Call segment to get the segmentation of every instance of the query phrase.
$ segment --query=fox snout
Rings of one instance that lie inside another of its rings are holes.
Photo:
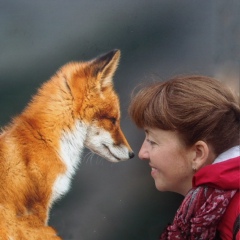
[[[128,143],[124,135],[121,130],[121,129],[118,130],[118,134],[113,135],[108,131],[94,124],[90,126],[88,126],[88,130],[86,139],[84,144],[88,149],[106,159],[109,161],[113,162],[117,162],[126,160],[130,159],[134,157],[134,153]],[[116,142],[116,136],[118,137]]]

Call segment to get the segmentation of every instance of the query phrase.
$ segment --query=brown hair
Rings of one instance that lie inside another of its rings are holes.
[[[226,85],[212,78],[203,76],[183,76],[181,77],[176,77],[165,82],[156,82],[142,88],[133,98],[130,104],[129,113],[136,125],[140,128],[148,127],[159,128],[165,130],[169,130],[178,131],[182,137],[186,145],[190,146],[199,140],[203,140],[211,144],[216,154],[218,155],[232,146],[239,144],[240,114],[239,99],[237,99]]]

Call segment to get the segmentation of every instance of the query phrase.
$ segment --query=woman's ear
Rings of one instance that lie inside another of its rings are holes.
[[[194,157],[192,161],[192,167],[193,171],[197,171],[198,170],[204,166],[211,163],[211,160],[213,160],[211,156],[212,155],[210,146],[205,142],[200,140],[195,143],[193,147],[194,153]]]

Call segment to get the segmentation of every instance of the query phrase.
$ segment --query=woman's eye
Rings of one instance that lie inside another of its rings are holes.
[[[148,139],[146,139],[149,144],[151,145],[155,145],[156,143],[155,142]]]

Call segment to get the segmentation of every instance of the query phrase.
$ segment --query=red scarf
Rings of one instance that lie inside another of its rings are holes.
[[[160,240],[184,239],[191,240],[213,240],[216,234],[217,226],[222,216],[225,212],[227,206],[237,190],[232,190],[226,191],[213,188],[210,188],[206,186],[200,186],[189,191],[182,204],[178,210],[176,214],[172,224],[167,227],[161,236]]]

